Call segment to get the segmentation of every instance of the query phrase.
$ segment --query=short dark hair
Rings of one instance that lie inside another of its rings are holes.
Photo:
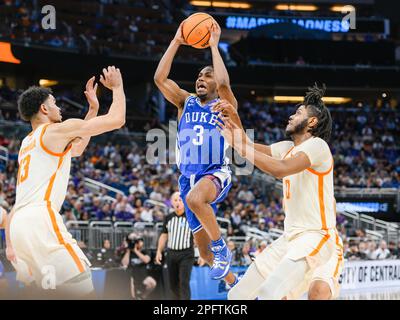
[[[45,102],[52,93],[52,90],[49,88],[40,87],[36,86],[31,86],[20,95],[18,101],[18,107],[19,113],[22,119],[26,121],[30,121],[34,115],[38,113],[41,105]]]
[[[204,69],[207,68],[212,68],[210,69],[214,70],[213,65],[207,65],[202,67],[201,66],[198,70],[198,72],[199,72]]]
[[[332,129],[332,120],[330,112],[322,100],[326,90],[325,84],[324,83],[320,89],[316,83],[313,87],[308,88],[309,91],[306,93],[303,104],[308,109],[310,116],[314,116],[317,117],[318,121],[317,125],[309,130],[314,137],[319,137],[328,142],[330,138]]]

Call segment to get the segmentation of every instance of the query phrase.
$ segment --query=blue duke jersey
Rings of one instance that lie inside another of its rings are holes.
[[[198,97],[191,95],[186,99],[182,115],[178,125],[177,144],[176,156],[177,160],[177,164],[182,174],[189,178],[193,175],[200,175],[206,173],[210,173],[221,168],[228,166],[229,160],[225,155],[228,145],[223,137],[217,129],[217,122],[220,121],[216,113],[211,112],[211,106],[220,99],[212,100],[204,106],[202,106]]]
[[[219,183],[219,188],[215,200],[210,203],[215,214],[217,210],[217,204],[225,199],[231,187],[231,172],[228,164],[229,160],[226,156],[226,152],[228,145],[223,137],[217,129],[217,122],[220,121],[216,113],[211,113],[211,107],[218,99],[211,101],[204,106],[201,105],[198,97],[191,95],[186,99],[181,117],[178,126],[176,158],[177,158],[177,164],[181,172],[179,180],[179,187],[180,195],[184,203],[186,216],[190,227],[194,234],[203,228],[195,213],[191,211],[186,202],[186,197],[195,184],[204,177],[208,177],[212,176],[218,179]]]

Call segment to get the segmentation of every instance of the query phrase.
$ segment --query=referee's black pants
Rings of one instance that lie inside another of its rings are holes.
[[[171,292],[170,299],[177,300],[190,300],[191,297],[190,284],[191,273],[194,262],[194,251],[192,247],[191,249],[179,250],[168,250],[167,258],[166,259],[168,271],[169,281]]]

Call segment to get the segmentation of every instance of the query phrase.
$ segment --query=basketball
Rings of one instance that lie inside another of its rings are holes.
[[[209,14],[203,13],[195,13],[188,17],[184,22],[182,29],[183,36],[187,44],[194,48],[201,49],[207,48],[209,46],[208,41],[209,43],[210,34],[208,29],[212,26],[213,18]]]

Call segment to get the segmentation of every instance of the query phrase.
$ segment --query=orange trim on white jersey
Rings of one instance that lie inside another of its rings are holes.
[[[313,169],[309,168],[307,168],[308,171],[314,174],[319,176],[323,176],[329,174],[333,168],[334,164],[334,161],[332,157],[332,161],[331,166],[327,171],[323,172],[319,172]]]
[[[325,209],[324,196],[324,189],[323,187],[324,177],[332,171],[334,164],[333,158],[332,161],[331,167],[327,171],[323,172],[319,172],[310,168],[306,169],[313,174],[317,175],[318,179],[318,190],[319,200],[320,214],[321,218],[322,230],[327,230],[326,219]]]
[[[343,247],[340,243],[339,240],[339,236],[337,230],[335,230],[336,242],[336,244],[340,251],[340,254],[338,254],[338,260],[335,269],[333,277],[336,278],[338,274],[339,268],[340,265],[343,259]]]
[[[310,254],[309,256],[313,256],[319,253],[319,252],[323,246],[329,239],[330,237],[329,233],[326,233],[317,246]]]
[[[287,152],[285,155],[282,159],[282,160],[285,159],[288,154],[292,151],[295,146],[292,146]]]
[[[43,136],[47,128],[50,124],[51,123],[44,125],[44,126],[41,133],[40,138],[40,144],[43,150],[47,153],[53,156],[59,157],[63,157],[65,154],[69,152],[72,147],[72,144],[69,145],[64,152],[58,153],[52,151],[47,148],[44,144],[43,140]]]
[[[49,183],[48,188],[47,188],[44,200],[47,202],[47,210],[48,210],[52,225],[54,231],[60,244],[64,246],[69,253],[73,259],[78,268],[81,273],[84,272],[84,268],[78,256],[75,252],[70,244],[65,242],[62,236],[56,220],[55,214],[51,206],[51,202],[50,199],[51,193],[54,183],[58,169],[61,167],[63,161],[63,157],[60,157],[58,165],[56,171],[52,176]]]

